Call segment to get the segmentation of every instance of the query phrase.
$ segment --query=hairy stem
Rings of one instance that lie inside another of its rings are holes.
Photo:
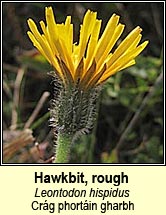
[[[69,159],[70,150],[72,141],[72,135],[64,134],[66,133],[59,133],[58,136],[57,141],[56,154],[54,163],[68,163]]]

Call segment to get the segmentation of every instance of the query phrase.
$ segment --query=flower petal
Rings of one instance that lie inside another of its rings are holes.
[[[96,22],[93,30],[91,34],[90,40],[88,44],[87,51],[87,55],[85,59],[84,69],[84,73],[86,72],[92,62],[94,58],[95,53],[94,52],[95,49],[97,45],[99,35],[101,26],[101,20],[96,20]]]
[[[96,56],[95,57],[97,64],[99,60],[102,55],[106,49],[113,35],[117,25],[119,21],[119,16],[118,16],[115,14],[114,13],[108,22],[106,27],[103,33],[101,38],[100,38],[95,51]]]
[[[140,27],[136,27],[135,29],[131,31],[129,35],[123,40],[115,51],[107,64],[108,68],[122,55],[123,55],[124,52],[131,46],[142,30]]]
[[[93,62],[89,69],[87,71],[84,75],[84,76],[81,81],[80,83],[80,87],[82,88],[86,88],[84,87],[88,84],[89,80],[91,80],[94,75],[96,71],[96,62],[94,59]]]
[[[99,72],[91,79],[87,85],[86,89],[88,90],[89,89],[94,87],[98,82],[106,70],[106,64],[104,64],[103,68],[99,71],[101,72]]]
[[[133,61],[135,57],[139,55],[147,45],[148,43],[148,41],[146,41],[140,45],[136,48],[134,49],[130,52],[120,58],[110,67],[109,67],[99,81],[101,83],[105,81],[111,76],[117,72],[134,64],[136,62],[134,61]]]
[[[88,10],[84,17],[83,23],[81,27],[80,34],[80,36],[78,48],[78,62],[80,62],[80,61],[84,56],[85,58],[85,53],[88,41],[91,34],[91,32],[92,32],[96,22],[96,17],[97,13],[95,12],[91,12],[93,11]]]
[[[104,62],[105,64],[105,60],[107,59],[109,53],[114,46],[117,41],[121,35],[123,31],[125,26],[121,24],[119,24],[116,28],[110,41],[109,40],[107,46],[101,56],[98,62],[97,66],[98,70]]]

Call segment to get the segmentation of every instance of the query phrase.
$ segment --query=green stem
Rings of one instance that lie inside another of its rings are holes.
[[[63,133],[59,133],[58,136],[57,141],[56,154],[55,158],[56,156],[54,163],[68,163],[69,159],[69,155],[72,141],[72,135],[70,135]]]

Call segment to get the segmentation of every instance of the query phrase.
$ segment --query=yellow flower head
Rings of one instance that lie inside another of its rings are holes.
[[[32,19],[28,19],[28,24],[31,29],[27,33],[33,44],[55,69],[57,75],[63,82],[65,86],[78,84],[81,89],[89,89],[101,84],[114,74],[119,71],[135,64],[135,59],[143,50],[148,45],[148,40],[139,45],[142,36],[141,33],[142,29],[138,27],[131,31],[128,35],[112,53],[113,48],[123,32],[125,25],[119,23],[119,15],[113,14],[109,20],[105,29],[101,37],[99,39],[101,24],[101,20],[96,19],[98,13],[88,10],[85,15],[81,26],[79,40],[78,44],[73,42],[73,24],[71,24],[71,16],[67,16],[65,23],[57,24],[54,17],[53,11],[51,7],[45,7],[46,24],[42,21],[40,21],[41,28],[43,33],[41,35],[39,32],[36,25]]]

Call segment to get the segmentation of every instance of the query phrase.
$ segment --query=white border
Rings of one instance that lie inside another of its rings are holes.
[[[3,83],[2,68],[3,62],[2,57],[3,59],[3,54],[2,47],[1,50],[1,147],[0,166],[47,166],[55,166],[53,165],[60,166],[165,166],[165,155],[165,130],[165,1],[99,1],[97,2],[104,3],[102,2],[113,3],[117,2],[119,3],[123,2],[128,3],[138,3],[142,2],[149,3],[164,3],[164,24],[163,46],[163,74],[164,100],[163,98],[164,104],[164,119],[163,117],[164,125],[164,138],[163,155],[164,163],[160,164],[71,164],[73,163],[69,164],[3,164],[3,159],[2,161],[3,153],[3,124],[2,120],[3,116],[2,110],[3,102],[2,95],[3,87]],[[64,3],[87,2],[95,2],[93,1],[24,1],[21,3],[44,3],[48,2],[52,3],[55,2],[60,3]],[[2,4],[5,3],[20,3],[20,1],[1,1],[1,47],[3,42],[2,39],[2,18],[3,20],[2,13]]]

